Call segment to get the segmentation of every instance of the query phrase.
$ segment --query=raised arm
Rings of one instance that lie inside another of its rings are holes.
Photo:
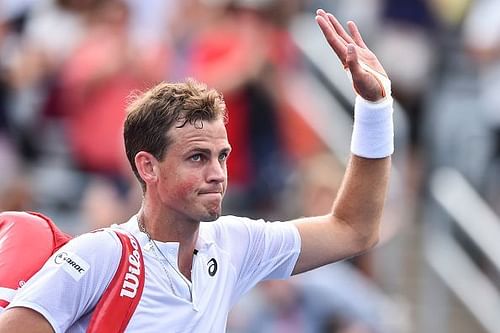
[[[350,21],[347,25],[350,33],[346,32],[342,26],[333,15],[322,10],[318,10],[316,20],[327,41],[345,68],[352,77],[353,87],[356,93],[355,120],[351,148],[352,153],[340,188],[330,214],[323,216],[305,218],[293,221],[297,225],[301,239],[301,252],[293,273],[296,274],[364,252],[374,246],[378,240],[380,222],[388,186],[391,163],[390,156],[393,151],[392,102],[390,94],[390,82],[382,66],[376,57],[366,46],[354,22]]]

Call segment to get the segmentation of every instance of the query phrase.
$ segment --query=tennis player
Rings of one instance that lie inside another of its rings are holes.
[[[221,207],[227,184],[227,159],[232,149],[226,134],[226,108],[221,94],[193,80],[180,83],[161,83],[136,98],[129,106],[124,128],[125,150],[132,168],[143,188],[143,202],[139,212],[120,227],[132,233],[138,241],[144,255],[145,285],[139,304],[126,328],[126,332],[224,332],[229,311],[242,295],[264,279],[281,279],[367,251],[377,243],[381,217],[387,190],[393,150],[392,102],[389,79],[376,57],[365,44],[354,22],[348,22],[346,31],[332,14],[317,10],[316,20],[324,36],[352,79],[353,87],[357,94],[350,158],[341,187],[329,214],[290,221],[272,223],[235,216],[221,216]],[[0,317],[0,332],[39,333],[85,332],[95,307],[117,268],[121,254],[119,241],[112,232],[87,233],[72,240],[52,256],[38,273],[23,286]],[[134,292],[133,279],[124,283],[124,297]]]

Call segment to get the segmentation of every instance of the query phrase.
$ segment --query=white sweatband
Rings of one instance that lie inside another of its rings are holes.
[[[351,144],[351,151],[354,155],[366,158],[383,158],[391,155],[394,151],[393,103],[393,98],[388,94],[385,98],[377,102],[371,102],[366,100],[359,96],[356,97],[354,112],[354,123]]]

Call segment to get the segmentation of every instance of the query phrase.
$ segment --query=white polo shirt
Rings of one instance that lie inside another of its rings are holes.
[[[143,250],[146,272],[145,288],[139,304],[127,328],[126,332],[208,332],[219,333],[225,331],[228,312],[240,297],[259,282],[266,279],[282,279],[290,276],[300,252],[300,238],[296,226],[286,223],[273,223],[232,216],[224,216],[213,222],[201,223],[197,246],[198,253],[193,256],[192,283],[182,278],[151,245],[146,235],[139,231],[136,216],[120,226],[135,235]],[[117,269],[121,253],[121,243],[113,232],[99,232],[79,236],[71,241],[50,258],[41,270],[29,280],[17,294],[9,307],[21,306],[31,308],[42,314],[49,321],[56,333],[69,332],[85,332],[94,308]],[[155,242],[160,250],[171,263],[177,264],[178,243]],[[61,256],[71,259],[72,264],[60,260]]]

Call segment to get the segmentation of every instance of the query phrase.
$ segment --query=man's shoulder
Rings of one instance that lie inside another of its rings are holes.
[[[265,220],[255,220],[250,218],[231,215],[220,216],[216,221],[210,222],[201,222],[200,227],[200,237],[209,242],[214,242],[219,244],[229,241],[236,241],[242,237],[245,237],[252,233],[252,229],[258,228],[264,224]]]
[[[266,222],[262,219],[256,219],[248,217],[232,215],[224,215],[219,217],[216,221],[212,222],[202,222],[202,224],[211,224],[216,225],[221,224],[223,225],[235,223],[235,224],[239,224],[244,223],[242,224],[261,222],[259,223]]]
[[[64,246],[60,248],[58,252],[64,251],[68,252],[69,251],[85,258],[98,257],[102,258],[105,257],[118,258],[121,254],[121,249],[122,245],[117,236],[110,228],[106,228],[84,233],[72,239]]]
[[[248,224],[252,224],[258,222],[263,222],[263,220],[256,220],[246,217],[237,216],[231,215],[225,215],[220,217],[216,220],[212,222],[201,222],[200,226],[200,230],[207,231],[219,231],[224,230],[228,231],[234,228],[238,229],[245,228]]]

